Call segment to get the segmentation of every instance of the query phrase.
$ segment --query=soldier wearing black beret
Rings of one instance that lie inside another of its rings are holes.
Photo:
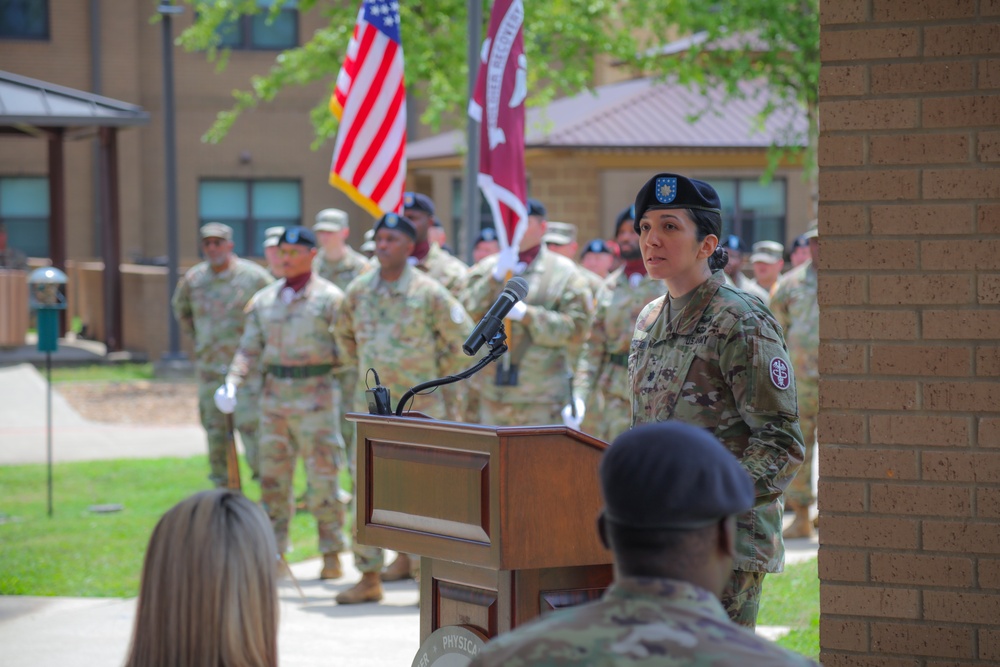
[[[736,623],[754,628],[764,574],[783,571],[784,545],[782,540],[783,492],[801,465],[804,449],[798,419],[794,376],[780,326],[759,299],[727,283],[723,269],[728,260],[727,250],[719,245],[722,226],[720,198],[709,183],[666,172],[651,178],[635,197],[635,216],[643,261],[650,277],[665,280],[668,293],[650,302],[637,317],[627,362],[633,426],[676,418],[715,433],[730,452],[752,476],[755,486],[755,506],[740,518],[736,538],[736,557],[732,576],[723,595],[723,605]]]
[[[609,665],[737,665],[747,667],[816,665],[804,657],[781,648],[730,621],[719,600],[737,553],[737,520],[755,503],[753,481],[736,459],[707,431],[681,422],[671,421],[641,426],[620,434],[605,452],[598,470],[604,507],[598,521],[599,536],[614,555],[615,580],[599,601],[549,613],[491,641],[483,652],[472,661],[471,667],[566,664]]]

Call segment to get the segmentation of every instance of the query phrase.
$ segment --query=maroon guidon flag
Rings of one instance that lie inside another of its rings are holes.
[[[387,0],[363,0],[355,27],[330,103],[331,112],[340,120],[330,173],[330,183],[345,192],[351,199],[377,219],[387,212],[401,213],[406,173],[406,113],[402,47],[400,36],[399,2]]]
[[[491,13],[488,34],[481,51],[481,61],[473,96],[469,106],[469,115],[480,123],[480,158],[478,183],[492,211],[501,247],[519,247],[527,222],[527,191],[524,160],[525,116],[524,102],[527,94],[527,61],[524,53],[523,28],[524,10],[522,0],[495,0]]]

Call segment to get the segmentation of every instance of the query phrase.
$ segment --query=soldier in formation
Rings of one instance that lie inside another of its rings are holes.
[[[259,363],[265,372],[260,406],[261,432],[260,453],[261,502],[271,521],[279,551],[283,554],[289,548],[289,524],[293,514],[292,481],[297,456],[304,460],[309,486],[307,505],[317,522],[320,550],[325,558],[320,578],[333,579],[343,576],[338,554],[346,547],[343,533],[344,509],[339,500],[339,475],[345,456],[337,411],[333,371],[344,364],[332,331],[342,313],[344,294],[338,287],[311,272],[317,245],[312,230],[298,226],[286,228],[278,240],[284,277],[255,294],[247,305],[245,329],[223,385],[215,392],[216,406],[225,413],[239,407],[238,387]]]
[[[283,271],[278,248],[278,241],[284,231],[284,227],[280,226],[274,226],[265,229],[265,237],[262,246],[268,270],[274,278],[279,278],[283,277]]]
[[[645,307],[637,320],[628,361],[633,426],[676,418],[714,433],[753,478],[755,497],[752,509],[738,517],[733,570],[721,598],[732,620],[751,629],[755,625],[764,574],[783,571],[784,561],[782,493],[803,462],[803,441],[799,428],[794,377],[780,327],[760,300],[727,284],[722,270],[728,258],[724,248],[717,246],[722,224],[719,196],[708,183],[665,172],[648,180],[635,199],[635,228],[640,237],[641,252],[649,277],[665,280],[668,292]]]
[[[736,287],[757,297],[766,305],[769,298],[768,293],[750,279],[744,275],[742,270],[746,256],[746,247],[742,240],[736,235],[730,235],[721,240],[719,245],[727,251],[730,261],[725,265],[724,273],[729,284]]]
[[[409,388],[428,380],[458,372],[469,365],[460,345],[472,331],[472,323],[464,308],[441,284],[410,265],[409,260],[417,235],[416,229],[407,218],[389,212],[377,221],[374,228],[378,264],[376,269],[360,276],[348,285],[342,318],[337,321],[335,332],[346,363],[356,369],[361,380],[355,389],[355,395],[362,396],[370,380],[368,368],[376,371],[382,384],[389,389],[391,401],[399,401]],[[380,577],[383,561],[382,549],[354,544],[355,563],[362,574],[360,583],[336,596],[339,605],[381,600],[383,594]],[[435,418],[442,418],[446,415],[445,397],[438,391],[415,397],[411,407]],[[400,554],[382,578],[389,580],[412,576],[414,564],[406,554]]]
[[[819,309],[817,298],[817,286],[816,259],[818,255],[818,238],[815,226],[805,235],[812,253],[812,260],[798,266],[782,277],[775,287],[770,306],[771,310],[784,332],[795,376],[799,416],[805,448],[803,465],[786,490],[786,507],[795,513],[794,522],[783,532],[786,538],[812,537],[814,525],[810,519],[810,508],[815,499],[812,488],[812,465],[817,440],[818,388]]]
[[[617,252],[609,243],[602,239],[594,239],[586,245],[581,254],[580,261],[580,265],[602,279],[606,279],[613,269],[617,259]]]
[[[26,271],[29,267],[25,253],[18,249],[9,245],[9,238],[7,230],[3,223],[0,223],[0,269]]]
[[[754,282],[770,296],[774,286],[781,275],[784,264],[784,246],[778,242],[765,240],[753,244],[750,259],[754,276]],[[766,299],[765,306],[770,302]]]
[[[604,506],[598,521],[599,538],[613,552],[615,579],[600,600],[553,612],[494,639],[471,661],[471,667],[507,666],[554,667],[561,665],[605,665],[647,667],[670,665],[728,665],[744,667],[807,667],[816,664],[731,622],[719,600],[738,550],[737,522],[755,503],[754,481],[719,441],[702,429],[673,421],[641,426],[620,435],[602,456],[599,477]]]
[[[347,241],[350,231],[348,214],[339,209],[329,208],[321,211],[316,215],[313,227],[320,249],[314,261],[313,272],[344,290],[354,278],[370,270],[371,264],[368,258],[351,248]],[[341,433],[345,444],[352,483],[356,478],[354,450],[356,445],[354,424],[345,417],[356,409],[355,389],[358,381],[357,370],[352,364],[341,368],[336,374],[335,398],[341,422]]]
[[[227,479],[226,449],[227,445],[227,430],[225,416],[217,410],[213,401],[214,392],[223,381],[244,330],[244,308],[256,292],[273,282],[267,272],[255,263],[233,255],[232,228],[213,221],[201,227],[200,232],[202,251],[206,259],[189,269],[179,281],[172,298],[172,308],[180,328],[194,340],[195,367],[198,381],[199,417],[207,435],[211,481],[218,487],[225,486]],[[251,383],[240,391],[240,409],[234,414],[234,425],[240,434],[248,464],[255,475],[259,474],[257,400],[259,389]]]
[[[563,418],[566,425],[592,434],[608,442],[629,428],[631,413],[631,394],[627,370],[629,349],[636,320],[643,308],[650,302],[666,293],[666,286],[662,281],[649,278],[642,260],[638,236],[633,227],[632,205],[617,215],[615,240],[625,263],[611,275],[606,283],[603,297],[599,300],[590,333],[577,367],[575,385],[580,403],[577,407],[575,419],[570,405],[563,408]]]
[[[593,296],[581,272],[573,262],[546,249],[542,240],[546,227],[544,206],[536,200],[529,200],[528,223],[517,254],[510,248],[485,258],[470,269],[467,287],[463,295],[463,303],[475,322],[481,319],[498,296],[509,276],[520,275],[530,285],[527,298],[515,304],[509,314],[510,326],[507,330],[509,351],[497,362],[492,374],[478,377],[481,423],[497,425],[555,424],[562,423],[561,409],[570,400],[570,381],[577,357],[587,335],[593,311]]]

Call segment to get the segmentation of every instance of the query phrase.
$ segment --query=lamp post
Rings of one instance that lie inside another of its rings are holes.
[[[465,259],[472,265],[472,252],[474,241],[480,230],[481,216],[478,181],[480,128],[478,123],[467,112],[466,116],[467,130],[467,145],[464,186],[463,191],[464,215],[464,224],[461,231],[462,235],[458,247],[465,251]],[[482,20],[482,0],[467,0],[467,27],[468,39],[467,52],[468,74],[468,100],[473,98],[480,58],[480,35]]]
[[[168,305],[178,278],[178,249],[175,122],[174,103],[173,57],[172,16],[183,13],[183,7],[173,5],[171,0],[163,0],[156,10],[161,14],[162,32],[163,98],[164,126],[165,187],[166,191],[167,275]],[[178,323],[171,310],[168,314],[168,327],[169,343],[168,352],[163,355],[163,361],[168,363],[185,361],[186,357],[180,349],[180,335]]]
[[[51,371],[51,353],[58,350],[59,323],[60,313],[66,309],[66,299],[65,295],[67,280],[65,273],[54,267],[45,267],[34,270],[29,276],[28,281],[30,306],[37,311],[37,350],[45,352],[46,366],[47,400],[46,409],[47,423],[47,508],[49,517],[53,517],[53,487],[52,406]]]

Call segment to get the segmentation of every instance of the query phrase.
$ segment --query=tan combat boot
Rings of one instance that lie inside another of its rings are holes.
[[[321,580],[338,579],[343,576],[343,572],[338,553],[329,553],[324,555],[324,563],[319,577]]]
[[[363,573],[361,580],[353,587],[340,593],[335,597],[335,601],[339,604],[352,604],[368,602],[379,602],[383,597],[383,591],[381,581],[377,572]]]
[[[411,561],[408,555],[403,553],[399,553],[396,558],[389,566],[385,568],[381,574],[381,581],[386,582],[398,581],[414,578],[411,569]]]
[[[808,505],[805,507],[796,507],[794,520],[783,532],[783,538],[787,539],[802,538],[811,538],[813,535],[813,524],[810,518]]]

